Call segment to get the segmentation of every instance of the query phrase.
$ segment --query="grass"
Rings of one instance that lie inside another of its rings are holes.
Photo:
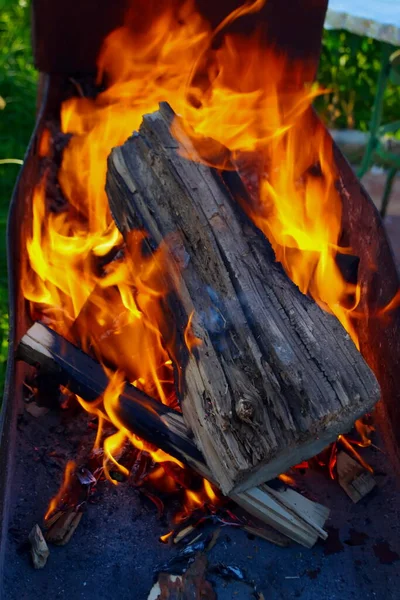
[[[28,0],[0,0],[0,245],[0,399],[2,394],[7,348],[7,288],[5,238],[7,213],[13,188],[35,121],[37,73],[33,66],[30,36],[30,8]],[[317,107],[328,126],[360,128],[367,131],[380,63],[380,44],[373,40],[356,36],[343,31],[331,31],[324,34],[322,54],[318,78],[321,84],[333,91],[318,99]],[[384,113],[388,121],[400,119],[400,87],[390,86],[386,92]]]

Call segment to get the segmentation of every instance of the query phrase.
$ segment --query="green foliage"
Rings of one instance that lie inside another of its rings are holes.
[[[315,103],[318,110],[329,127],[342,128],[352,128],[368,131],[372,107],[376,90],[377,81],[381,65],[381,43],[372,39],[355,35],[345,31],[333,30],[324,32],[321,58],[318,75],[318,83],[331,92],[319,98]],[[385,92],[383,118],[384,122],[392,122],[400,119],[400,87],[389,84]]]
[[[30,8],[26,0],[0,0],[0,163],[5,159],[22,159],[34,126],[35,116],[36,89],[37,75],[33,65],[30,36]],[[7,286],[5,236],[8,207],[16,177],[20,168],[18,164],[7,163],[0,165],[0,326],[0,398],[4,379],[5,364],[7,352]]]

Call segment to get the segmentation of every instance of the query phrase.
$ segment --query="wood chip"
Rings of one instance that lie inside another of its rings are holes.
[[[180,530],[175,536],[173,540],[174,544],[177,544],[186,537],[192,533],[195,529],[191,524],[183,529]]]
[[[25,410],[34,417],[37,418],[41,417],[45,415],[49,412],[49,407],[39,406],[35,401],[25,404]]]
[[[53,522],[53,523],[46,533],[46,537],[47,541],[57,545],[66,545],[70,540],[73,534],[77,528],[82,517],[83,512],[77,512],[72,509],[69,509],[65,512],[60,514],[59,518]]]
[[[57,520],[64,514],[63,511],[56,511],[58,512],[54,513],[52,517],[45,521],[45,529],[48,531]]]
[[[48,546],[45,540],[42,532],[38,524],[36,524],[31,531],[29,535],[29,541],[31,545],[31,553],[34,569],[42,569],[46,565],[47,559],[50,553]]]
[[[372,474],[356,461],[345,452],[342,451],[337,454],[337,463],[336,465],[339,484],[354,503],[356,503],[368,494],[376,486],[376,482]]]

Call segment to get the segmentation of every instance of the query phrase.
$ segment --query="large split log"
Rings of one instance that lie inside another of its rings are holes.
[[[336,318],[322,311],[313,301],[302,294],[276,263],[269,243],[241,211],[219,173],[198,161],[188,160],[183,155],[195,156],[194,148],[181,130],[179,137],[185,153],[180,152],[170,130],[172,111],[164,105],[154,114],[146,115],[140,128],[122,147],[114,149],[109,158],[106,190],[115,222],[124,235],[134,228],[144,228],[149,234],[149,246],[153,249],[165,239],[169,245],[171,262],[180,269],[180,298],[183,315],[176,311],[176,325],[179,330],[186,326],[188,316],[193,313],[192,327],[201,344],[189,358],[180,397],[183,414],[216,480],[225,494],[243,490],[272,478],[289,467],[318,453],[339,434],[348,430],[357,418],[372,408],[379,398],[379,388],[373,375],[347,334]]]

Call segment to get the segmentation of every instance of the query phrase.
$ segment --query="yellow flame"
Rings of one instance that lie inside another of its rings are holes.
[[[82,407],[100,417],[96,448],[103,444],[105,460],[118,466],[118,452],[127,439],[139,449],[146,445],[120,424],[115,407],[125,378],[165,404],[177,405],[171,361],[174,357],[174,324],[165,317],[165,299],[178,279],[169,270],[167,243],[161,245],[153,255],[143,252],[147,236],[136,230],[123,240],[111,217],[105,190],[107,158],[111,149],[123,143],[140,125],[143,114],[157,110],[160,101],[169,101],[203,161],[220,168],[235,165],[252,183],[252,203],[244,207],[257,226],[266,234],[285,270],[302,292],[310,294],[322,307],[336,315],[357,343],[351,317],[359,298],[359,287],[345,282],[336,263],[341,231],[341,200],[335,187],[336,177],[331,142],[323,127],[314,119],[310,103],[318,92],[306,63],[289,61],[266,44],[259,30],[250,37],[225,32],[232,21],[262,8],[264,0],[245,1],[213,31],[197,10],[194,1],[189,0],[180,5],[166,0],[155,14],[151,3],[135,2],[124,26],[107,35],[98,58],[98,81],[102,88],[95,98],[73,97],[63,102],[61,110],[61,130],[72,137],[64,150],[58,180],[67,204],[63,210],[52,211],[47,193],[47,172],[34,190],[32,214],[25,221],[26,255],[23,259],[22,288],[31,308],[31,317],[44,319],[53,328],[116,371],[103,398],[96,407],[81,400]],[[45,130],[39,144],[40,157],[51,156],[51,133]],[[118,432],[103,441],[103,410]],[[198,343],[191,331],[192,314],[184,337],[189,350]],[[172,460],[159,450],[148,449],[155,461]],[[223,147],[225,159],[218,158]],[[189,493],[188,502],[197,502]]]
[[[74,460],[69,460],[66,465],[62,484],[59,490],[56,495],[51,500],[47,511],[45,515],[44,519],[47,520],[57,508],[59,504],[64,498],[64,496],[69,488],[71,482],[72,476],[76,468],[76,464]]]

